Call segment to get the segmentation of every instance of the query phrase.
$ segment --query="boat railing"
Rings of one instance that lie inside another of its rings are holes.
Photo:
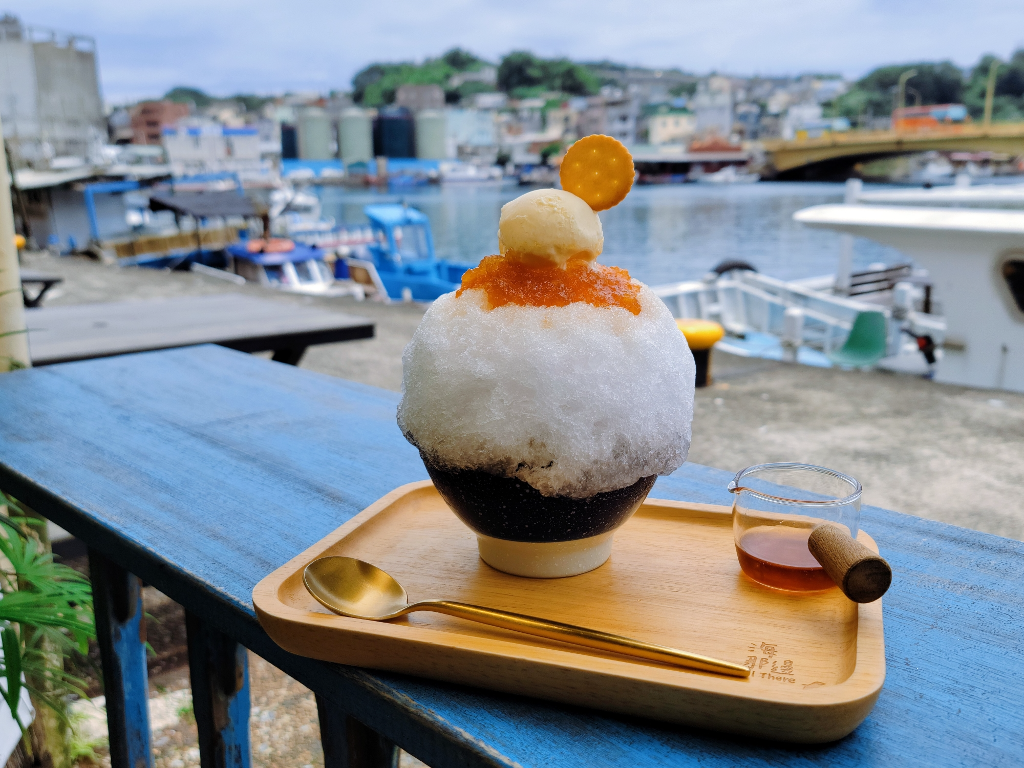
[[[655,287],[654,291],[667,305],[675,318],[695,317],[719,322],[731,335],[740,336],[750,332],[766,333],[782,338],[785,334],[785,314],[787,309],[798,308],[803,312],[803,344],[827,353],[843,344],[858,314],[868,311],[881,311],[889,318],[888,308],[822,292],[750,271],[736,271],[710,280],[681,282]],[[897,328],[889,342],[895,346],[900,342]]]

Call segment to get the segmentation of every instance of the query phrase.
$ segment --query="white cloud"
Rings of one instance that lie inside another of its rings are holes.
[[[564,55],[579,59],[607,59],[658,67],[678,66],[697,73],[714,70],[745,74],[790,74],[808,71],[836,71],[855,77],[880,64],[947,58],[967,67],[988,51],[1005,57],[1024,43],[1024,5],[1018,0],[977,0],[968,6],[955,0],[779,0],[770,3],[763,0],[648,0],[642,4],[611,0],[520,0],[500,3],[469,0],[396,0],[381,2],[256,2],[237,0],[184,0],[171,4],[149,0],[89,0],[8,0],[7,8],[29,23],[97,37],[103,92],[109,101],[159,94],[176,84],[192,85],[214,92],[347,89],[353,74],[371,61],[418,60],[458,45],[495,60],[512,49],[528,49],[545,56]]]

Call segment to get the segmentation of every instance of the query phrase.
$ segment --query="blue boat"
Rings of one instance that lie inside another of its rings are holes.
[[[388,298],[398,300],[433,301],[443,294],[459,289],[463,272],[477,265],[437,259],[428,217],[419,210],[400,204],[374,204],[365,206],[364,212],[370,221],[374,238],[367,248],[369,260],[347,259],[348,270],[357,281],[364,271],[379,293],[385,293]]]

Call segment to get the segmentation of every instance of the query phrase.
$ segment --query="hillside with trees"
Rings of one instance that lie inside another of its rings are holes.
[[[901,74],[912,69],[917,73],[906,82],[906,105],[924,104],[964,103],[975,120],[983,116],[985,94],[990,65],[995,57],[985,55],[967,74],[950,61],[912,63],[885,66],[876,69],[857,82],[832,105],[834,114],[846,117],[855,123],[865,118],[889,116],[894,106],[894,97]],[[1009,61],[1001,63],[997,72],[993,110],[993,120],[1019,120],[1024,118],[1024,49],[1015,52]]]
[[[455,103],[476,93],[495,90],[495,86],[478,81],[468,80],[452,86],[453,76],[461,73],[476,72],[492,64],[463,49],[455,48],[436,58],[429,58],[420,64],[408,62],[372,63],[356,74],[352,82],[352,98],[356,103],[369,107],[378,107],[393,103],[398,87],[404,84],[435,84],[444,89],[447,103]],[[497,88],[513,97],[522,98],[548,92],[556,92],[574,95],[590,95],[598,92],[601,82],[587,67],[564,58],[544,59],[525,51],[515,51],[505,56],[497,65]]]
[[[494,90],[486,84],[472,81],[462,83],[454,88],[449,86],[453,76],[460,73],[475,72],[491,64],[460,48],[453,48],[438,58],[429,58],[421,64],[407,62],[370,64],[355,75],[352,81],[352,97],[355,102],[368,107],[378,107],[393,103],[398,88],[404,84],[437,85],[444,89],[447,103],[455,103],[472,93]]]

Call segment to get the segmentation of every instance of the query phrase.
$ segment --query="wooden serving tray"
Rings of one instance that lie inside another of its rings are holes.
[[[885,667],[881,601],[861,606],[850,601],[837,589],[801,594],[773,590],[753,582],[741,572],[735,555],[730,508],[649,499],[617,533],[610,561],[594,571],[572,578],[543,580],[514,577],[492,569],[479,558],[474,534],[452,514],[429,481],[401,486],[366,509],[330,535],[262,580],[254,589],[253,600],[261,624],[274,641],[290,652],[332,662],[404,673],[695,726],[786,741],[817,743],[840,739],[859,725],[872,709],[884,681]],[[326,555],[348,555],[371,562],[397,577],[413,600],[434,598],[456,600],[590,627],[753,666],[754,675],[746,680],[687,670],[571,646],[432,613],[418,613],[389,622],[372,622],[329,614],[305,591],[301,571],[311,560]],[[858,539],[877,552],[874,542],[862,532]]]

